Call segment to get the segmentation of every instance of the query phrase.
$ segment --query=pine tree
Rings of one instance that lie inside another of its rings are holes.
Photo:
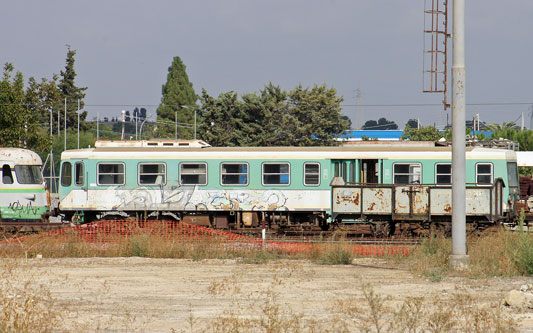
[[[177,120],[180,126],[178,135],[183,138],[192,138],[192,129],[188,127],[183,128],[182,126],[192,126],[194,119],[194,111],[198,97],[195,92],[186,72],[186,67],[183,63],[180,57],[176,56],[168,70],[167,81],[162,87],[162,94],[161,103],[157,110],[158,120],[166,121],[173,124],[177,112]],[[168,126],[168,131],[173,131],[174,126]]]
[[[78,107],[78,99],[80,102],[80,110],[83,110],[84,106],[83,98],[86,96],[84,92],[88,87],[77,87],[75,84],[75,77],[77,76],[74,67],[76,50],[71,50],[69,45],[67,54],[65,70],[60,72],[61,78],[58,87],[62,95],[62,102],[63,104],[66,97],[67,101],[67,128],[77,128],[78,124],[78,117],[77,113]],[[87,111],[82,111],[80,114],[80,129],[84,131],[87,127],[85,121],[87,115]],[[61,109],[61,105],[58,105],[54,108]]]

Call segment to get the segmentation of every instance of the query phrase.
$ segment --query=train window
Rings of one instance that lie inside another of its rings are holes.
[[[397,163],[393,165],[393,174],[394,184],[421,184],[421,167],[420,163]]]
[[[290,163],[264,163],[262,166],[263,185],[290,185]]]
[[[97,177],[98,181],[98,185],[125,185],[125,165],[122,163],[98,163],[98,172]]]
[[[180,183],[184,185],[207,185],[207,163],[180,163]]]
[[[248,185],[249,172],[248,163],[221,163],[221,185]]]
[[[71,186],[72,180],[72,166],[70,162],[65,162],[62,164],[61,175],[61,185],[67,187],[67,186]]]
[[[138,178],[139,176],[138,183],[141,185],[162,185],[166,184],[166,165],[163,163],[140,163],[138,167]]]
[[[2,168],[2,180],[3,184],[13,184],[13,178],[11,170],[11,168],[8,164],[4,164]]]
[[[320,185],[320,164],[318,163],[304,163],[304,185],[309,186],[316,186]]]
[[[490,163],[477,163],[476,166],[476,182],[479,184],[492,184],[493,180],[492,179],[492,164]]]
[[[435,178],[435,183],[438,184],[451,184],[452,180],[452,171],[451,164],[449,163],[438,163],[437,165],[436,163]]]
[[[76,162],[75,165],[75,185],[79,186],[83,186],[84,184],[84,166],[83,162]]]
[[[15,165],[15,173],[19,184],[42,184],[43,181],[41,171],[39,166],[35,165]]]
[[[517,163],[515,162],[508,162],[507,165],[508,179],[508,183],[509,187],[519,187],[518,180]]]

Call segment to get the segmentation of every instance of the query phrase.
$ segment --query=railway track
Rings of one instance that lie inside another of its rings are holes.
[[[286,242],[317,243],[347,243],[363,245],[394,246],[414,246],[418,245],[431,234],[430,231],[420,228],[424,232],[418,233],[401,233],[397,230],[393,236],[385,237],[374,237],[367,224],[349,228],[342,227],[331,230],[323,230],[318,227],[312,227],[266,228],[266,239],[270,241]],[[38,222],[8,222],[0,222],[0,236],[12,238],[18,236],[32,234],[70,227],[73,224],[66,222],[52,222],[48,223]],[[228,232],[261,239],[263,230],[260,226],[253,228],[246,228],[223,230]],[[480,231],[476,231],[479,236],[497,231],[499,226],[495,225]],[[509,227],[505,227],[507,230],[516,231],[516,226],[513,228]],[[476,233],[469,232],[469,235],[475,235]],[[530,232],[533,227],[530,226]]]
[[[70,227],[70,223],[56,223],[34,222],[20,222],[0,221],[0,235],[6,237],[10,237],[37,233],[55,230],[63,228]]]

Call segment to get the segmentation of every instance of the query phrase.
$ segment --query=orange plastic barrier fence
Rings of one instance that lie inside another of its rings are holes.
[[[51,231],[10,240],[8,241],[22,241],[28,237],[35,237],[52,238],[58,241],[81,241],[91,243],[111,243],[140,234],[148,234],[162,238],[186,243],[205,242],[212,244],[222,244],[225,248],[235,250],[252,250],[269,249],[291,254],[304,253],[309,253],[319,246],[340,246],[336,244],[301,242],[277,241],[254,238],[220,230],[190,224],[178,221],[162,220],[104,220]],[[400,255],[408,256],[413,248],[397,246],[377,246],[347,245],[342,247],[350,248],[356,256],[389,256]]]

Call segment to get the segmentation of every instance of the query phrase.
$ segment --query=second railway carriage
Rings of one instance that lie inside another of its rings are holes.
[[[41,172],[42,162],[38,154],[29,150],[20,148],[0,148],[0,222],[39,222],[47,220],[50,213],[50,209],[49,194],[46,189]]]
[[[417,221],[450,220],[451,208],[446,200],[451,182],[451,147],[437,147],[432,143],[367,143],[337,147],[240,147],[214,148],[201,141],[159,141],[97,142],[96,147],[62,152],[59,209],[66,217],[89,221],[99,218],[123,216],[166,216],[194,223],[220,228],[254,227],[263,223],[280,226],[304,225],[327,227],[330,222],[352,223],[378,220],[393,223],[402,220]],[[483,148],[467,148],[466,180],[470,187],[479,190],[471,193],[471,203],[478,206],[468,219],[492,222],[511,215],[518,186],[515,152]]]

